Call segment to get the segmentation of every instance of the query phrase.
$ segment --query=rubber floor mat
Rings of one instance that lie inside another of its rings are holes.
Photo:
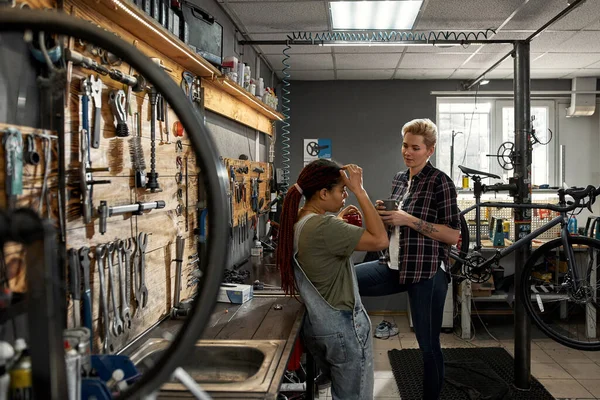
[[[496,347],[488,347],[486,348],[448,348],[442,349],[446,365],[446,379],[440,400],[503,399],[554,400],[553,396],[532,376],[531,381],[531,391],[519,391],[514,388],[513,358],[504,348]],[[408,349],[398,350],[394,349],[387,352],[391,364],[394,377],[402,400],[422,400],[422,379],[423,367],[420,349]],[[478,397],[478,390],[497,384],[496,397],[490,395],[490,391],[484,392]],[[476,367],[481,366],[479,373],[475,374],[471,373],[468,368]],[[459,380],[461,364],[464,369],[465,379],[461,381]],[[499,377],[505,383],[493,381]],[[502,390],[508,388],[508,393]],[[449,376],[452,383],[448,382]],[[462,386],[466,383],[468,387]]]

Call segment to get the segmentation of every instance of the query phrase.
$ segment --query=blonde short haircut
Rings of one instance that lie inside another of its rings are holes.
[[[430,148],[436,145],[437,139],[437,127],[430,119],[424,118],[426,119],[415,119],[406,123],[402,129],[402,133],[403,137],[406,133],[410,133],[414,135],[422,136],[424,140],[425,145]]]

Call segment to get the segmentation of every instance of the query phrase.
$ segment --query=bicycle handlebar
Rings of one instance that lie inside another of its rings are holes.
[[[566,207],[560,206],[555,206],[549,209],[560,212],[566,212],[571,211],[577,208],[582,208],[587,207],[591,211],[591,206],[595,201],[596,196],[600,194],[600,187],[596,189],[593,185],[589,185],[585,188],[576,187],[565,189],[559,189],[558,191],[560,203],[564,203],[564,198],[566,194],[574,199],[572,203],[571,201],[566,202],[567,206]],[[589,197],[588,201],[582,204],[582,200]]]

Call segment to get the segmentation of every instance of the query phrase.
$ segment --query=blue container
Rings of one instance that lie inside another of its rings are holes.
[[[577,228],[577,220],[574,216],[570,217],[568,224],[568,230],[570,234],[575,235],[578,233]]]
[[[92,368],[97,372],[98,377],[82,379],[82,399],[96,398],[98,400],[111,400],[112,396],[105,383],[111,379],[113,371],[120,369],[124,372],[124,379],[130,386],[139,377],[139,373],[129,357],[121,355],[91,355]]]

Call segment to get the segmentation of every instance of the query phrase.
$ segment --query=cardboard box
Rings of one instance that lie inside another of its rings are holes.
[[[219,302],[238,304],[241,304],[253,298],[253,285],[235,284],[223,283],[220,287],[217,300]]]
[[[483,283],[471,283],[471,289],[473,297],[488,297],[492,295],[492,293],[495,289],[494,281],[492,275],[489,280]],[[457,295],[460,297],[462,294],[462,285],[458,285]]]
[[[472,283],[471,287],[472,291],[472,297],[486,297],[490,296],[495,289],[493,277],[492,275],[489,280],[485,282],[481,283]]]

